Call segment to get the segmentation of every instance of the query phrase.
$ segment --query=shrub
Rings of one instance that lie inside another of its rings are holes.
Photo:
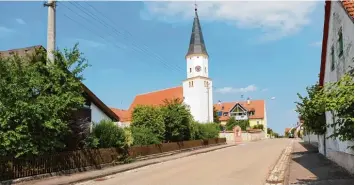
[[[161,143],[160,139],[148,128],[144,127],[131,127],[130,129],[132,134],[133,140],[133,144],[134,146],[139,145],[144,145],[157,144]]]
[[[131,126],[134,127],[143,127],[147,128],[156,135],[160,142],[164,139],[165,130],[164,119],[162,113],[162,111],[160,107],[146,106],[138,106],[133,110],[132,117],[132,122]]]
[[[219,136],[220,128],[219,130],[219,125],[215,123],[209,123],[203,124],[199,123],[195,123],[197,126],[197,128],[195,132],[195,139],[207,139],[216,138]]]
[[[249,126],[249,120],[235,120],[235,118],[234,117],[230,117],[228,121],[227,120],[226,129],[229,130],[234,130],[232,129],[236,126],[240,126],[242,130],[246,130]]]
[[[93,129],[93,132],[95,136],[98,140],[99,142],[98,147],[102,148],[106,148],[113,147],[122,148],[125,144],[125,134],[123,129],[117,126],[114,122],[107,120],[102,120],[99,124],[95,125]]]
[[[254,125],[253,128],[254,129],[259,129],[264,130],[264,125],[260,124],[256,124],[258,125]]]

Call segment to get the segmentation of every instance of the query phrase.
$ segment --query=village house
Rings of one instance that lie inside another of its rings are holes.
[[[319,82],[321,86],[328,82],[336,82],[346,73],[353,71],[354,63],[354,1],[325,1],[325,13],[323,35],[321,60]],[[354,168],[354,150],[348,147],[354,145],[353,141],[342,142],[337,138],[327,138],[334,133],[333,128],[327,127],[325,135],[313,136],[315,135],[309,135],[304,139],[307,141],[318,143],[319,151],[321,153],[338,164],[346,169],[353,174]],[[330,112],[326,112],[326,124],[329,125],[333,124],[334,118]]]
[[[216,110],[219,117],[219,119],[222,125],[225,125],[227,122],[231,117],[237,120],[249,120],[249,123],[251,128],[257,125],[263,125],[265,134],[265,137],[267,137],[267,121],[266,110],[265,101],[263,100],[250,100],[248,99],[247,101],[229,102],[220,102],[214,105],[214,107]]]
[[[97,123],[101,121],[102,120],[110,120],[114,122],[119,123],[120,118],[106,105],[87,87],[82,83],[82,85],[84,92],[83,96],[84,96],[86,100],[84,106],[81,110],[77,110],[75,117],[75,118],[80,119],[84,119],[92,123]],[[8,57],[16,54],[21,57],[34,53],[36,49],[46,49],[42,46],[38,45],[39,46],[34,46],[23,48],[7,50],[8,51],[0,51],[0,56],[3,57]]]

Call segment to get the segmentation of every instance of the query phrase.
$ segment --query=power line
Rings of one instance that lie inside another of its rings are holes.
[[[100,19],[91,12],[89,11],[79,4],[75,2],[69,2],[82,12],[89,16],[94,20],[95,20],[107,28],[114,32],[118,37],[121,33],[119,31],[104,21]],[[149,53],[134,44],[132,44],[133,46],[131,49],[142,54],[149,55]],[[71,11],[78,15],[87,21],[91,23],[92,23],[91,21],[74,11],[70,8],[62,3],[60,4],[62,4]],[[170,68],[175,69],[172,67],[167,63],[163,61],[159,60],[158,60],[166,69]],[[112,37],[116,38],[114,34],[109,33]],[[154,56],[153,59],[155,59]]]

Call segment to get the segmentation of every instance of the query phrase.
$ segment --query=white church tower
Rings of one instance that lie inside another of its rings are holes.
[[[186,55],[187,69],[187,79],[183,81],[183,89],[184,103],[188,105],[190,108],[191,113],[196,121],[203,123],[213,122],[213,110],[212,87],[212,81],[209,77],[208,55],[204,41],[202,31],[199,20],[197,12],[197,8],[195,8],[195,14],[190,41],[189,49]]]

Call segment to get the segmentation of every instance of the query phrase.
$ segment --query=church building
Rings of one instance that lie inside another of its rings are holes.
[[[112,108],[112,109],[120,118],[120,122],[130,124],[132,117],[132,112],[137,105],[148,105],[159,106],[164,104],[164,100],[178,98],[182,100],[189,108],[194,120],[203,123],[213,122],[213,110],[212,81],[209,77],[209,71],[208,61],[209,57],[204,40],[200,23],[196,7],[189,47],[185,58],[187,63],[186,68],[187,78],[183,81],[181,86],[165,89],[143,94],[137,95],[128,110],[124,110]]]

